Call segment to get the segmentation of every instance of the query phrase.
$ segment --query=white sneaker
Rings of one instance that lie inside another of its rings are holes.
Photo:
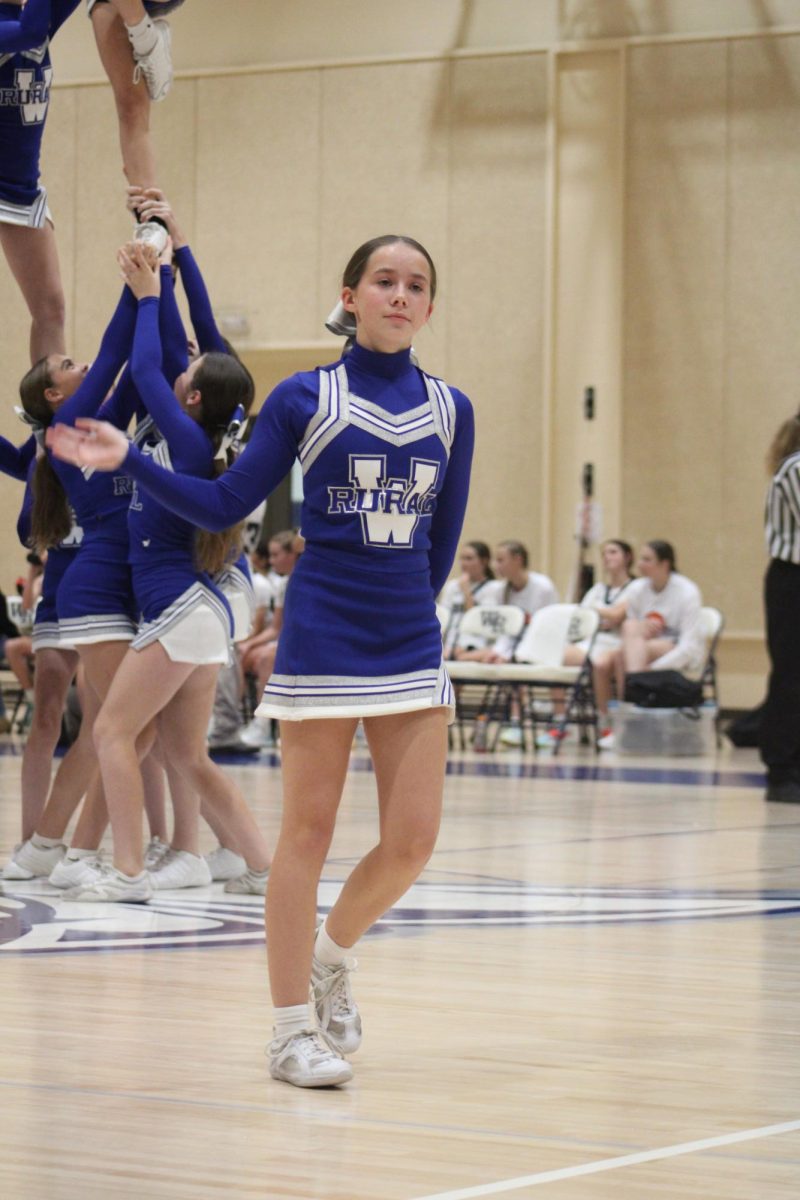
[[[352,1080],[352,1070],[349,1064],[338,1055],[330,1040],[319,1030],[308,1029],[300,1032],[273,1038],[267,1049],[270,1073],[274,1079],[285,1081],[297,1087],[321,1087],[337,1085]]]
[[[254,717],[240,735],[240,739],[246,745],[264,748],[274,746],[275,742],[271,730],[271,723],[267,718]]]
[[[173,79],[173,67],[171,59],[171,31],[168,22],[162,19],[157,19],[152,22],[158,34],[158,39],[154,46],[146,55],[138,56],[134,53],[135,66],[133,80],[135,86],[143,77],[152,102],[158,102],[164,99],[169,92]]]
[[[109,864],[102,864],[99,878],[84,884],[80,884],[63,892],[65,899],[84,902],[125,902],[144,903],[153,898],[155,891],[149,874],[145,870],[137,877],[128,877]]]
[[[169,843],[162,840],[158,836],[151,838],[144,855],[144,868],[151,872],[170,850]]]
[[[208,886],[212,881],[211,873],[205,858],[186,851],[178,851],[170,849],[156,865],[151,872],[152,886],[158,890]]]
[[[164,252],[169,236],[165,227],[157,222],[145,222],[134,225],[133,240],[152,247],[159,256]]]
[[[100,877],[102,873],[101,857],[99,853],[76,858],[70,858],[69,854],[54,867],[49,877],[49,883],[53,886],[64,889],[86,884],[94,881]]]
[[[615,747],[615,734],[612,732],[608,732],[599,738],[597,744],[599,749],[613,750]]]
[[[210,870],[212,880],[217,881],[234,879],[247,872],[247,866],[244,858],[222,845],[218,845],[216,849],[205,856],[205,860]]]
[[[265,896],[269,872],[268,868],[261,873],[246,868],[244,873],[237,877],[229,879],[224,886],[224,892],[238,894],[249,894]]]
[[[53,847],[41,847],[34,844],[34,839],[30,838],[14,848],[11,858],[2,872],[2,878],[9,880],[29,880],[39,877],[47,877],[56,865],[63,858],[67,848],[64,844],[60,843]]]
[[[311,986],[311,998],[316,1010],[320,1028],[340,1054],[351,1054],[359,1048],[362,1038],[362,1028],[360,1014],[354,1001],[348,975],[357,968],[357,960],[351,959],[335,967],[325,966],[314,957],[312,961]]]
[[[502,745],[514,748],[520,748],[524,746],[524,742],[523,731],[520,725],[511,725],[504,728],[500,733],[499,740]]]

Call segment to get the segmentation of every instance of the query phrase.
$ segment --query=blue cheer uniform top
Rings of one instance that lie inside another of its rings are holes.
[[[29,0],[24,9],[0,2],[0,222],[40,228],[48,217],[46,190],[39,183],[41,141],[48,110],[52,75],[49,50],[50,39],[78,5],[79,0]]]
[[[281,481],[298,457],[304,473],[302,528],[307,545],[289,580],[274,673],[266,686],[260,714],[285,719],[378,715],[436,706],[452,706],[452,690],[443,665],[441,635],[434,602],[450,571],[458,545],[467,498],[474,434],[472,407],[466,396],[415,367],[408,351],[392,354],[374,353],[356,344],[344,361],[294,376],[278,385],[262,407],[246,449],[235,464],[213,483],[169,474],[132,448],[123,466],[166,506],[208,528],[222,529],[242,519]]]

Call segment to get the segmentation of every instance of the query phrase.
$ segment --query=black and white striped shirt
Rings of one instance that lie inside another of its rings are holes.
[[[800,565],[800,452],[796,452],[783,461],[772,479],[767,496],[765,520],[765,535],[770,557]]]

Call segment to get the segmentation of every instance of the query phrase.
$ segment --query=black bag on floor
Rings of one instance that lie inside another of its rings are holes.
[[[700,682],[689,679],[676,670],[655,670],[631,673],[626,676],[624,701],[648,708],[698,708],[702,703],[702,686]]]

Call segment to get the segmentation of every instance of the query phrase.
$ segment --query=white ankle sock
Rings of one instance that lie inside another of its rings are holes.
[[[34,834],[31,839],[32,844],[37,848],[44,849],[54,848],[62,844],[60,838],[50,838],[35,834]]]
[[[134,25],[126,25],[126,29],[135,54],[142,58],[151,52],[158,40],[158,31],[149,17],[145,16],[140,22]]]
[[[70,847],[66,855],[66,859],[70,861],[76,861],[97,855],[98,851],[89,849],[77,848]]]
[[[301,1032],[313,1027],[310,1016],[308,1004],[279,1007],[274,1008],[274,1037],[280,1037]]]
[[[334,941],[327,932],[326,921],[324,921],[317,932],[314,950],[314,955],[317,961],[328,967],[338,966],[345,961],[349,948],[343,948]]]

